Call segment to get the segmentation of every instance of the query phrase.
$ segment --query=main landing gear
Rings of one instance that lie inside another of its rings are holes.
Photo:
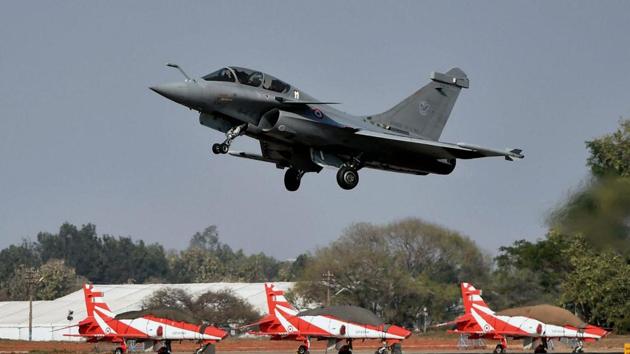
[[[501,353],[499,354],[506,353],[507,351],[507,340],[505,337],[501,337],[500,339],[500,343],[498,344],[497,345],[494,350],[493,353]]]
[[[390,347],[386,341],[383,341],[383,343],[381,347],[376,350],[374,354],[389,354],[387,353],[396,354],[402,354],[402,347],[401,343],[393,343]]]
[[[540,344],[538,344],[535,348],[534,353],[547,353],[548,347],[548,343],[547,339],[543,337],[544,338],[541,338]]]
[[[338,354],[352,354],[352,350],[353,348],[352,343],[352,339],[348,339],[345,344],[344,344],[339,347]]]
[[[309,350],[310,348],[310,338],[306,338],[304,341],[304,344],[299,346],[297,350],[297,354],[310,354]]]
[[[287,169],[285,173],[284,180],[285,188],[289,191],[297,191],[300,185],[302,176],[304,175],[304,171],[292,167]]]
[[[212,145],[212,150],[214,154],[224,154],[228,153],[231,144],[233,140],[239,136],[244,134],[248,125],[244,124],[242,125],[236,126],[232,128],[226,132],[226,138],[223,143],[216,143]]]
[[[203,345],[194,352],[194,354],[215,354],[215,347],[212,343],[208,343]]]
[[[494,353],[500,354],[505,353],[507,352],[507,348],[500,343],[498,343],[493,352]]]
[[[584,350],[583,345],[584,345],[583,341],[579,340],[578,340],[575,347],[573,348],[572,353],[584,353]]]
[[[350,161],[342,165],[339,169],[336,176],[337,178],[338,185],[342,188],[346,190],[350,190],[354,188],[358,185],[359,179],[358,171],[361,166],[361,162],[357,156]]]

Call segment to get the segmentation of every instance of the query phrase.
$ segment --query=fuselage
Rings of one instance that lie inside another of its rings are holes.
[[[338,167],[344,161],[360,154],[366,167],[417,174],[449,174],[455,167],[455,158],[434,158],[428,150],[426,154],[390,146],[384,146],[372,143],[369,138],[353,135],[358,129],[405,138],[410,134],[399,134],[390,127],[372,121],[370,116],[355,116],[341,111],[316,99],[298,88],[283,82],[268,74],[243,68],[227,67],[202,78],[152,87],[154,91],[178,103],[200,112],[200,123],[211,128],[224,132],[235,126],[246,124],[245,134],[259,140],[281,145],[291,152],[291,158],[277,163],[284,167],[296,166],[307,172],[318,172],[323,164]],[[260,78],[253,85],[237,79],[239,70]],[[221,76],[214,75],[222,70],[230,76],[230,81],[217,81]],[[281,81],[282,87],[265,86],[265,81]],[[294,102],[306,102],[301,105]]]
[[[163,318],[152,316],[147,316],[131,319],[118,319],[112,318],[104,320],[102,315],[98,315],[93,318],[89,318],[81,322],[79,326],[79,334],[99,340],[112,339],[117,338],[143,340],[182,340],[205,341],[212,342],[221,340],[228,335],[225,331],[212,327],[195,325],[190,323],[175,321]]]

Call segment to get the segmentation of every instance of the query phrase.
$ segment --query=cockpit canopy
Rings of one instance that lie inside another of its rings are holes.
[[[286,93],[290,91],[290,85],[268,74],[240,67],[225,67],[202,77],[206,81],[213,81],[236,82],[237,79],[240,84],[256,87],[260,87],[262,84],[262,88],[280,93]]]

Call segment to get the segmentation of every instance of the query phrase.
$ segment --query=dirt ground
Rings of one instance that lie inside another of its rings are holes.
[[[58,352],[71,353],[81,353],[110,352],[113,348],[112,344],[106,343],[95,344],[82,342],[37,342],[0,340],[0,353]],[[472,348],[460,351],[457,346],[457,336],[440,335],[429,335],[413,336],[403,342],[403,349],[405,353],[447,353],[451,352],[466,353],[491,352],[496,342],[486,341],[486,348]],[[260,353],[295,353],[299,343],[294,341],[271,341],[265,338],[247,339],[229,338],[217,344],[216,349],[217,353],[224,352],[239,352],[239,354]],[[612,335],[599,342],[585,344],[585,351],[589,353],[604,352],[616,352],[623,353],[624,343],[630,343],[630,336],[620,336]],[[378,341],[355,341],[353,345],[356,352],[365,353],[372,353],[379,345]],[[173,352],[192,353],[198,345],[188,342],[173,343]],[[312,353],[324,352],[326,342],[312,342]],[[509,344],[509,352],[523,352],[521,341],[514,341]],[[555,348],[554,352],[570,352],[570,348],[554,341]]]

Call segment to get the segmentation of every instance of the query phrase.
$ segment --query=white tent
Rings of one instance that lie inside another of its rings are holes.
[[[95,285],[95,289],[104,292],[104,300],[113,312],[118,313],[140,309],[143,300],[157,290],[167,287],[183,289],[194,296],[198,296],[208,291],[230,290],[236,295],[249,302],[259,313],[266,313],[267,311],[264,283],[192,283],[190,284],[133,284]],[[37,341],[60,340],[80,340],[80,338],[64,336],[64,334],[77,334],[77,327],[63,328],[74,324],[86,317],[86,311],[82,289],[60,298],[49,301],[33,301],[33,327],[32,338]],[[0,338],[28,340],[28,301],[9,301],[0,303]],[[292,287],[294,283],[286,282],[274,283],[276,288],[285,291]],[[72,321],[68,321],[66,317],[70,310],[74,312]]]

